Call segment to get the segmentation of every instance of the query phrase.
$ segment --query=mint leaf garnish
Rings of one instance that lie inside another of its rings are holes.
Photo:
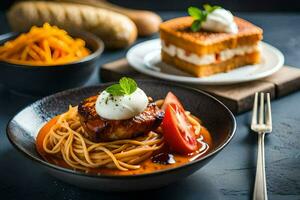
[[[191,26],[191,30],[194,32],[199,31],[201,28],[203,22],[206,21],[208,15],[214,11],[215,10],[221,8],[220,6],[212,6],[208,4],[205,4],[204,6],[203,4],[204,10],[202,10],[196,7],[189,7],[188,9],[188,13],[192,18],[193,16],[194,20]]]
[[[194,18],[196,20],[201,18],[202,14],[202,10],[198,9],[200,8],[194,7],[189,7],[188,10],[188,14]]]
[[[212,6],[208,4],[206,4],[203,6],[206,12],[209,13],[210,13],[217,9],[222,8],[219,6]]]
[[[201,27],[201,21],[200,20],[197,20],[193,21],[193,22],[191,26],[191,30],[194,32],[198,31],[200,28],[198,27]]]
[[[125,94],[129,94],[128,95],[133,93],[137,88],[137,84],[133,79],[125,77],[124,77],[120,79],[119,82],[120,86],[121,86],[125,93]]]
[[[121,96],[125,94],[125,93],[122,88],[119,84],[116,84],[112,85],[105,89],[107,90],[104,90],[114,96]]]
[[[137,88],[137,84],[133,79],[126,77],[124,77],[120,79],[118,84],[116,84],[112,85],[105,89],[105,91],[109,93],[114,96],[118,96],[129,95],[133,93]]]

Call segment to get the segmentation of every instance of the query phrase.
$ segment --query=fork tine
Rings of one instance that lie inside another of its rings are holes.
[[[270,93],[267,93],[267,103],[266,118],[266,124],[269,128],[271,132],[272,129],[272,119],[271,108],[270,97]]]
[[[262,125],[263,125],[264,121],[264,93],[260,93],[260,107],[259,120],[259,124]]]
[[[255,95],[254,102],[253,106],[252,119],[251,125],[253,125],[257,124],[257,117],[258,103],[258,94],[256,91]]]

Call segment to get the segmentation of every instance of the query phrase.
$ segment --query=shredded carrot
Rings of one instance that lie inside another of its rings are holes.
[[[84,46],[86,45],[84,40],[77,38],[73,38],[64,30],[58,28],[47,23],[46,23],[41,27],[33,26],[28,33],[20,34],[16,39],[6,42],[4,45],[0,46],[0,61],[3,61],[16,64],[31,65],[35,66],[39,65],[46,65],[44,66],[62,64],[73,62],[79,60],[84,57],[90,54],[90,51]]]

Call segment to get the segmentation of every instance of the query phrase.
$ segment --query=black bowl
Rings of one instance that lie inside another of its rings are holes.
[[[71,88],[82,86],[89,79],[97,65],[97,61],[104,49],[104,45],[101,40],[92,34],[85,32],[76,32],[70,32],[70,36],[81,38],[85,41],[87,46],[92,52],[89,56],[75,62],[60,65],[46,66],[33,66],[14,64],[4,62],[0,62],[0,84],[4,85],[11,90],[21,93],[36,95],[42,95],[49,94]],[[0,36],[0,45],[4,44],[7,41],[13,39],[20,34],[12,32]]]
[[[94,95],[111,84],[102,84],[98,86],[94,86],[69,90],[46,97],[28,106],[21,111],[8,123],[7,130],[7,135],[11,143],[26,156],[45,169],[57,178],[69,183],[85,188],[109,191],[127,191],[157,188],[182,179],[190,175],[210,161],[219,152],[227,145],[234,135],[236,127],[236,122],[234,117],[230,111],[219,101],[213,97],[201,91],[189,88],[158,81],[152,81],[138,81],[139,87],[143,89],[147,94],[155,99],[164,98],[168,91],[171,91],[178,96],[187,110],[200,117],[204,124],[212,134],[214,144],[209,153],[205,156],[192,162],[183,165],[179,167],[153,172],[148,174],[119,176],[115,175],[93,175],[71,170],[47,163],[40,157],[35,148],[35,139],[38,132],[43,124],[55,116],[66,111],[69,105],[76,105],[83,99],[89,96]]]

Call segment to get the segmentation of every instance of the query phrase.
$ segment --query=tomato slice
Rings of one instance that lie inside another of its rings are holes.
[[[192,125],[190,124],[184,111],[179,105],[171,103],[166,107],[165,114],[162,124],[163,134],[166,142],[171,148],[173,150],[178,153],[185,154],[191,153],[197,150],[198,146],[195,134]]]
[[[172,103],[178,105],[183,111],[184,109],[184,108],[180,101],[179,100],[172,92],[168,92],[167,96],[165,98],[164,102],[162,106],[162,110],[165,110],[168,105]]]

